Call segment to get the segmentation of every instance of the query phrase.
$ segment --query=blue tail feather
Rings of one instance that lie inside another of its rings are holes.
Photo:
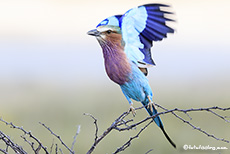
[[[166,132],[163,126],[163,124],[159,116],[158,116],[154,118],[155,123],[160,127],[163,133],[167,139],[174,148],[176,148],[176,145],[175,144],[170,138]],[[148,105],[148,101],[147,99],[141,103],[145,106],[145,108],[151,117],[152,116],[156,114],[157,114],[157,110],[155,108],[153,104],[152,107],[153,111],[150,110],[147,105]]]
[[[149,104],[145,102],[142,102],[142,103],[145,107],[145,108],[151,117],[152,116],[158,113],[157,112],[157,111],[153,105],[152,104],[153,111],[150,110],[150,107],[149,109],[147,105]],[[161,128],[163,128],[163,124],[159,116],[158,116],[154,118],[155,123]]]

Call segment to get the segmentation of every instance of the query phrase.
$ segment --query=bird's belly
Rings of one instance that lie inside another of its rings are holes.
[[[144,93],[142,85],[139,83],[135,82],[135,80],[131,80],[130,82],[126,82],[126,83],[120,86],[122,90],[128,97],[137,101],[143,101],[145,98],[145,93]]]
[[[147,95],[152,95],[152,91],[149,85],[148,80],[144,75],[139,69],[139,68],[134,66],[133,68],[132,66],[132,74],[130,75],[130,79],[129,81],[124,83],[124,84],[120,86],[122,90],[126,95],[132,99],[136,100],[137,101],[143,101],[145,100]]]

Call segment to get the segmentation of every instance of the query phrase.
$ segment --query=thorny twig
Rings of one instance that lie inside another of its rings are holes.
[[[41,149],[39,148],[35,149],[34,144],[35,143],[31,142],[28,140],[27,139],[24,135],[21,135],[21,137],[24,141],[30,145],[33,151],[39,151]]]
[[[56,154],[58,154],[58,144],[54,144],[56,145],[55,150]]]
[[[151,152],[152,151],[154,150],[152,149],[148,150],[145,154],[147,154]]]
[[[9,154],[8,153],[6,150],[0,149],[0,153],[1,152],[5,154]]]
[[[201,132],[208,136],[221,141],[228,143],[230,143],[229,140],[224,139],[222,138],[218,138],[215,136],[198,127],[197,127],[190,122],[177,115],[175,112],[181,112],[188,116],[191,121],[192,117],[187,113],[192,112],[207,111],[218,117],[222,119],[226,122],[230,123],[230,121],[225,118],[229,118],[227,116],[223,116],[213,111],[213,110],[217,110],[224,111],[230,110],[230,107],[226,108],[222,108],[217,106],[204,108],[200,108],[192,109],[194,108],[188,109],[181,109],[175,108],[170,110],[163,107],[158,104],[154,104],[158,107],[164,110],[163,112],[160,112],[150,117],[148,117],[138,122],[128,125],[129,123],[133,122],[133,119],[125,120],[125,119],[129,114],[129,112],[125,112],[118,117],[112,124],[111,126],[106,129],[103,133],[103,134],[98,137],[97,134],[98,134],[98,130],[97,119],[93,116],[90,114],[88,115],[95,120],[94,123],[96,127],[95,140],[94,144],[91,147],[87,154],[89,154],[93,152],[97,144],[106,136],[113,130],[122,131],[126,131],[137,127],[150,119],[152,119],[162,114],[172,113],[175,117],[181,120],[185,123],[192,127],[192,128]],[[154,120],[152,120],[142,128],[139,131],[135,136],[131,137],[130,138],[130,139],[114,152],[114,154],[123,151],[131,145],[131,141],[139,137],[139,136],[149,125]],[[139,107],[135,109],[136,111],[145,108],[143,107]]]
[[[78,128],[76,133],[74,137],[72,138],[74,139],[72,143],[71,150],[73,151],[75,143],[76,143],[76,139],[78,135],[80,132],[81,125],[78,125]],[[71,153],[70,152],[70,154],[71,154]]]
[[[174,110],[180,112],[185,112],[183,113],[187,114],[187,112],[200,111],[205,111],[209,112],[222,119],[229,123],[230,123],[230,121],[225,118],[222,116],[218,114],[211,110],[221,110],[223,111],[230,110],[230,106],[229,108],[221,108],[216,106],[214,107],[202,108],[192,109],[194,108],[183,110],[175,108]],[[194,129],[199,131],[203,133],[209,137],[211,137],[217,140],[224,141],[222,142],[230,143],[230,141],[223,138],[218,138],[214,136],[214,135],[207,132],[203,130],[199,127],[197,127],[190,122],[185,120],[181,117],[177,115],[174,111],[171,110],[171,111],[172,114],[179,119],[185,123],[189,125]],[[157,104],[157,106],[165,110],[166,111],[170,111],[170,110],[167,109]]]
[[[141,129],[134,137],[130,137],[130,139],[124,144],[113,153],[114,154],[116,154],[122,151],[123,151],[131,145],[131,141],[139,137],[140,134],[154,121],[152,120],[142,128]]]
[[[71,154],[74,154],[74,150],[73,152],[63,141],[60,136],[56,134],[48,127],[43,123],[39,122],[42,126],[46,128],[49,132],[57,138],[66,149],[68,149]],[[62,152],[61,148],[60,151]]]
[[[50,148],[50,152],[51,154],[53,149],[54,143],[54,137]]]
[[[216,112],[216,110],[222,111],[222,112],[230,110],[230,107],[226,108],[222,108],[217,106],[204,108],[179,109],[177,108],[171,109],[167,109],[163,107],[158,104],[154,104],[158,107],[164,110],[164,111],[158,113],[152,116],[139,121],[135,123],[133,118],[127,119],[130,114],[129,112],[125,112],[120,115],[101,135],[98,135],[99,128],[97,123],[97,119],[91,114],[84,114],[90,117],[94,120],[94,124],[96,128],[95,132],[95,136],[94,143],[86,154],[91,154],[95,149],[99,142],[107,136],[112,130],[120,131],[127,131],[137,127],[142,124],[143,124],[149,120],[152,120],[143,126],[145,127],[139,129],[139,130],[135,136],[129,138],[124,144],[117,148],[114,154],[116,154],[125,150],[130,146],[133,140],[138,138],[140,135],[153,121],[152,119],[159,115],[171,113],[174,116],[190,126],[194,129],[199,131],[204,134],[217,140],[229,143],[229,140],[222,138],[218,138],[214,135],[207,132],[191,123],[192,117],[187,113],[196,112],[204,112],[202,111],[208,112],[230,124],[230,120],[228,120],[229,116],[224,116]],[[23,127],[19,127],[0,118],[0,121],[8,125],[12,128],[18,129],[24,133],[21,137],[24,141],[30,145],[35,154],[37,154],[42,150],[47,154],[49,154],[46,147],[30,132],[26,131]],[[1,153],[8,154],[8,147],[12,148],[16,153],[24,154],[28,153],[21,148],[21,147],[16,144],[6,135],[0,131],[0,138],[6,145],[6,149],[0,149]],[[80,126],[79,125],[73,141],[70,149],[62,140],[61,137],[57,135],[48,127],[44,123],[39,123],[43,126],[63,144],[70,152],[70,154],[74,154],[73,148],[80,130]],[[52,143],[50,153],[52,153],[53,146],[56,146],[55,150],[56,154],[63,153],[62,149],[58,148],[58,144]],[[189,117],[190,121],[188,121],[178,115],[177,112],[181,112],[185,114],[185,115]],[[140,110],[145,107],[139,107],[134,110]],[[26,140],[28,138],[34,139],[32,141]],[[35,143],[37,143],[39,147],[35,147]],[[146,154],[152,151],[151,148]]]
[[[49,154],[49,152],[48,152],[46,147],[44,146],[43,145],[39,140],[39,139],[34,136],[29,130],[29,132],[24,129],[22,128],[24,127],[19,127],[15,125],[11,122],[10,123],[6,121],[1,118],[0,117],[0,121],[6,124],[7,125],[11,126],[11,128],[14,128],[19,130],[23,132],[25,136],[26,135],[27,135],[38,143],[38,148],[37,146],[36,151],[39,151],[41,147],[45,152],[47,154]]]
[[[1,149],[0,150],[2,152],[6,154],[8,153],[8,147],[10,147],[15,153],[26,154],[27,154],[25,150],[24,152],[24,149],[20,146],[19,146],[12,141],[9,136],[5,135],[1,130],[0,133],[0,140],[2,140],[7,146],[7,148],[5,150]]]
[[[95,141],[87,153],[87,154],[91,154],[94,150],[97,144],[106,136],[115,128],[120,121],[124,121],[123,120],[129,113],[130,112],[125,112],[119,116],[112,124],[111,126],[106,129],[103,133],[103,134],[98,137],[97,134],[98,134],[98,130],[97,119],[93,116],[90,114],[85,114],[83,115],[88,115],[92,118],[94,119],[94,123],[96,128],[95,139]]]
[[[54,139],[51,146],[50,153],[47,151],[47,147],[44,146],[40,140],[33,135],[30,131],[26,131],[23,127],[20,127],[15,125],[11,122],[8,122],[0,118],[0,121],[4,123],[14,129],[17,129],[23,132],[23,135],[19,136],[27,143],[28,143],[35,154],[39,154],[41,149],[43,149],[46,154],[51,154],[54,144]],[[23,150],[24,149],[20,146],[19,146],[12,141],[9,136],[5,135],[4,133],[0,131],[0,140],[1,140],[5,143],[6,147],[6,149],[0,149],[0,152],[7,153],[8,153],[8,147],[9,147],[15,151],[15,153],[23,154],[27,154],[27,152]],[[53,135],[57,138],[58,138],[61,143],[63,144],[66,149],[70,151],[70,154],[74,154],[73,148],[76,141],[77,135],[79,134],[80,130],[80,125],[79,125],[76,133],[73,140],[71,149],[62,141],[61,137],[57,135],[48,127],[44,124],[40,122],[40,124],[48,130]],[[58,146],[56,143],[56,148],[55,150],[56,154],[58,153]],[[34,141],[29,141],[27,138],[27,136],[33,140]],[[60,153],[63,153],[62,149],[59,148]],[[36,143],[35,145],[36,142],[38,145],[39,146],[35,147]]]
[[[93,115],[88,113],[84,113],[83,115],[90,116],[94,121],[95,129],[96,127],[95,133],[95,137],[94,141],[96,141],[94,143],[95,145],[98,138],[98,127],[97,120]]]

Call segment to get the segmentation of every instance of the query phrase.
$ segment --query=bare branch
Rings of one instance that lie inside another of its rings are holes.
[[[68,149],[71,154],[74,154],[74,150],[73,152],[63,141],[60,136],[55,134],[52,130],[43,123],[39,122],[42,126],[46,128],[49,132],[57,138],[66,149]]]
[[[140,134],[154,121],[152,120],[142,128],[134,137],[130,137],[130,139],[124,144],[113,153],[114,154],[116,154],[122,151],[123,151],[131,145],[131,141],[139,137]]]
[[[5,154],[8,154],[6,150],[0,149],[0,153],[1,152]]]
[[[105,130],[101,136],[97,137],[98,129],[97,122],[96,118],[95,118],[90,114],[88,114],[90,117],[94,119],[94,123],[96,128],[95,139],[95,141],[87,153],[87,154],[91,154],[94,150],[97,144],[106,136],[114,129],[115,129],[115,128],[119,122],[123,121],[123,120],[129,113],[130,112],[125,112],[119,116],[112,124],[112,125]],[[85,115],[87,115],[86,113]]]
[[[50,154],[51,154],[53,149],[54,143],[54,137],[50,148]]]
[[[154,150],[152,149],[148,150],[145,154],[147,154],[151,152],[152,151]]]
[[[33,151],[37,151],[36,150],[34,146],[34,143],[29,141],[29,139],[28,141],[24,135],[21,135],[21,137],[24,141],[30,145]]]
[[[55,144],[55,154],[58,154],[58,144]]]
[[[95,149],[98,144],[113,130],[121,132],[125,132],[133,129],[137,129],[137,133],[133,136],[127,139],[125,143],[121,145],[115,150],[114,154],[124,151],[131,146],[132,142],[141,136],[141,135],[153,121],[154,118],[160,115],[171,113],[173,115],[178,119],[190,126],[192,128],[212,138],[223,142],[230,143],[229,139],[219,138],[215,135],[208,132],[203,128],[198,127],[192,123],[192,117],[190,113],[199,112],[206,112],[230,124],[229,115],[226,115],[227,111],[230,111],[230,107],[226,108],[218,107],[218,106],[202,108],[178,109],[180,108],[168,109],[158,104],[154,105],[158,107],[163,110],[163,111],[156,114],[152,116],[147,117],[139,121],[135,122],[133,117],[129,112],[125,112],[118,116],[110,126],[107,129],[106,128],[100,136],[99,131],[98,121],[92,114],[86,113],[84,115],[91,117],[95,126],[94,142],[90,148],[87,152],[87,154],[91,154]],[[24,133],[20,137],[28,144],[29,144],[34,153],[37,154],[42,150],[47,154],[49,154],[46,147],[30,132],[26,131],[23,127],[19,127],[10,122],[10,123],[0,118],[0,121],[11,127],[9,128],[17,129]],[[0,152],[7,154],[10,147],[15,153],[26,154],[28,153],[23,150],[21,146],[19,146],[12,141],[9,136],[5,135],[4,133],[0,131],[0,140],[4,142],[7,148],[3,149],[0,149]],[[54,136],[58,139],[61,143],[70,153],[70,154],[74,154],[74,146],[76,142],[77,137],[80,131],[80,124],[78,127],[75,135],[74,135],[72,144],[70,148],[64,143],[60,136],[56,134],[48,127],[44,124],[40,122],[40,124],[50,132]],[[58,144],[54,144],[54,139],[50,148],[50,154],[51,154],[53,150],[54,154],[63,153],[62,149],[58,147]],[[190,119],[186,120],[183,116],[179,116],[178,113],[182,113]],[[137,112],[144,108],[143,106],[135,109]],[[146,154],[151,153],[152,149],[148,151],[147,150]],[[54,146],[56,146],[54,150]],[[141,127],[142,124],[142,129]]]
[[[207,110],[210,112],[220,118],[224,120],[229,123],[230,123],[230,120],[227,120],[226,117],[222,116],[211,110]]]
[[[226,116],[223,116],[213,111],[213,110],[228,111],[230,110],[230,107],[226,108],[216,107],[218,106],[204,108],[200,108],[192,109],[194,108],[188,109],[181,109],[175,108],[170,110],[163,107],[157,104],[154,104],[158,107],[164,110],[164,111],[158,113],[152,116],[146,118],[138,122],[134,123],[132,122],[135,120],[131,119],[125,120],[129,114],[129,112],[125,112],[120,115],[112,124],[111,126],[106,129],[103,133],[103,134],[98,137],[98,130],[97,119],[93,116],[90,114],[86,114],[88,115],[92,118],[94,119],[94,123],[96,127],[95,140],[94,144],[91,147],[87,154],[89,154],[93,152],[97,144],[114,129],[114,130],[121,131],[127,131],[133,129],[151,119],[151,121],[142,128],[139,131],[136,135],[132,137],[115,151],[114,154],[118,153],[122,151],[123,151],[130,146],[132,141],[140,136],[141,133],[148,127],[151,122],[152,124],[153,119],[158,116],[164,114],[172,113],[174,116],[190,126],[194,129],[199,131],[204,134],[217,140],[229,143],[229,140],[224,139],[222,138],[218,138],[214,135],[209,133],[202,129],[198,127],[197,127],[190,122],[177,115],[176,112],[181,112],[188,116],[191,121],[192,117],[187,113],[192,112],[201,112],[205,111],[210,113],[222,119],[226,122],[230,123],[230,121],[226,119],[230,117]],[[137,111],[144,108],[143,106],[134,109]]]
[[[62,154],[63,154],[63,152],[61,148],[59,148],[59,150],[61,153]]]
[[[46,154],[49,154],[49,152],[48,152],[46,147],[44,146],[43,145],[39,140],[40,139],[37,139],[29,130],[29,132],[24,129],[22,128],[24,127],[19,127],[15,125],[11,122],[9,123],[4,120],[1,118],[0,117],[0,121],[6,124],[7,125],[11,126],[11,128],[17,129],[21,131],[26,135],[27,135],[38,143],[38,149],[40,147],[44,150]]]
[[[157,106],[163,109],[168,113],[170,112],[171,113],[176,117],[185,123],[189,125],[194,129],[199,131],[203,133],[209,137],[211,137],[217,140],[222,141],[228,143],[230,143],[230,141],[223,138],[218,138],[212,134],[209,133],[205,131],[198,127],[197,127],[190,122],[185,120],[181,117],[177,115],[174,111],[186,113],[189,112],[201,111],[205,111],[209,112],[222,119],[229,123],[230,123],[230,121],[228,121],[225,117],[218,114],[212,111],[213,110],[220,110],[225,111],[230,110],[230,106],[229,108],[223,108],[215,106],[215,107],[199,108],[195,109],[191,108],[192,109],[186,109],[184,110],[176,108],[172,110],[169,110],[163,107],[158,104],[154,104]]]
[[[1,149],[1,152],[8,153],[7,150],[8,152],[7,148],[10,147],[15,153],[26,154],[27,154],[26,151],[25,152],[21,146],[19,146],[12,141],[9,136],[5,135],[1,130],[0,132],[0,140],[2,140],[7,146],[6,150]]]
[[[73,151],[74,147],[75,142],[76,144],[76,139],[78,135],[80,132],[81,125],[78,125],[78,128],[76,134],[75,134],[73,142],[72,141],[71,151]]]
[[[97,120],[93,115],[88,113],[84,113],[83,115],[90,116],[94,121],[95,126],[96,130],[95,131],[95,136],[94,143],[95,145],[98,138],[98,129]]]

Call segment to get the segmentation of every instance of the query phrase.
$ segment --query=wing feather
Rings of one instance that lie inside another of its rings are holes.
[[[128,58],[135,63],[140,67],[145,68],[150,65],[155,65],[155,64],[151,56],[151,48],[153,44],[151,43],[154,41],[159,41],[167,37],[167,33],[174,33],[174,29],[166,25],[166,22],[170,21],[174,21],[175,20],[168,18],[164,16],[168,14],[174,14],[171,12],[161,10],[161,7],[169,7],[169,5],[159,4],[148,4],[146,5],[141,6],[128,10],[124,15],[120,17],[120,26],[122,34],[123,42],[124,40],[125,44],[124,50],[127,55]]]

